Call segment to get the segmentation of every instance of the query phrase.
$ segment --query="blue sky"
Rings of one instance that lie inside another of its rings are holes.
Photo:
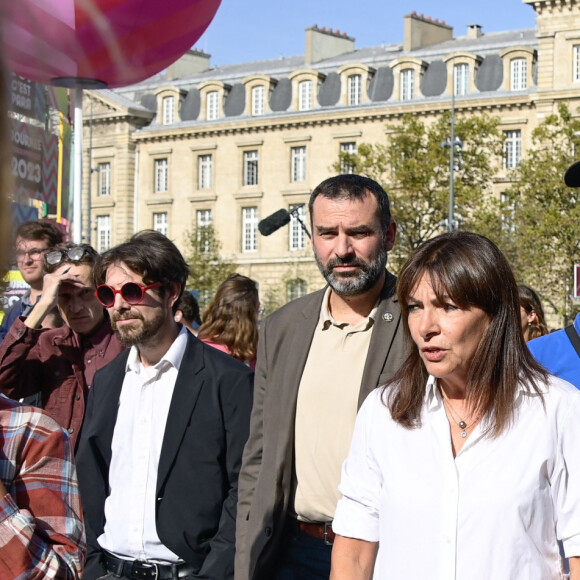
[[[453,27],[455,37],[464,35],[469,24],[480,24],[485,32],[535,27],[535,14],[533,8],[519,0],[401,0],[397,2],[386,0],[360,0],[356,2],[340,0],[223,0],[213,22],[195,46],[211,54],[211,65],[219,65],[267,59],[282,56],[296,56],[304,53],[304,30],[315,24],[343,32],[356,39],[356,48],[385,44],[400,43],[403,39],[403,16],[413,11],[442,20]]]

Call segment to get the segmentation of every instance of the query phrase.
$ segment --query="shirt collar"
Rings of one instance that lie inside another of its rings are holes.
[[[188,335],[188,331],[184,325],[182,325],[180,332],[168,350],[161,359],[153,368],[157,372],[168,365],[172,366],[176,369],[179,370],[185,351],[187,345]],[[142,364],[139,357],[139,352],[137,346],[133,345],[130,350],[126,365],[126,372],[132,371],[139,374],[142,368]]]
[[[327,330],[332,325],[343,328],[349,323],[339,322],[334,319],[330,311],[329,304],[331,291],[331,287],[327,286],[322,302],[319,321],[322,330]],[[358,330],[366,330],[375,323],[380,297],[367,317],[351,328]]]

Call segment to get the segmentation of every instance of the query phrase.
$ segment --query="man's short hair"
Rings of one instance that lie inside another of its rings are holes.
[[[46,260],[46,254],[45,257],[44,268],[47,273],[52,273],[60,266],[65,263],[74,264],[87,264],[94,266],[98,260],[99,256],[98,252],[93,247],[88,244],[78,244],[71,242],[63,243],[50,248],[50,251],[58,251],[63,252],[61,260],[55,264],[49,264]],[[77,260],[71,259],[66,255],[66,251],[72,248],[76,248],[78,247],[82,247],[85,251],[81,258]]]
[[[390,206],[388,196],[385,190],[375,181],[369,178],[354,174],[342,174],[327,179],[321,183],[312,191],[309,202],[309,208],[311,227],[313,227],[313,207],[315,199],[320,195],[328,199],[351,200],[362,200],[370,193],[377,199],[377,210],[383,232],[386,231],[392,220],[390,210]]]
[[[151,230],[144,230],[133,235],[130,240],[110,249],[103,253],[94,268],[96,286],[105,283],[106,273],[109,267],[118,262],[123,262],[133,271],[141,276],[145,284],[151,284],[160,281],[165,289],[170,283],[179,283],[182,292],[185,287],[190,270],[181,253],[174,243],[161,233]]]
[[[38,241],[42,240],[46,241],[49,248],[51,248],[59,244],[63,243],[63,234],[59,228],[55,225],[53,223],[40,221],[28,221],[20,224],[17,228],[14,235],[14,244],[17,238],[21,238],[25,240],[34,241]]]

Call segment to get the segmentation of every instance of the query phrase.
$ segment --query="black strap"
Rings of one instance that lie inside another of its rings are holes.
[[[567,327],[566,326],[565,331],[572,344],[578,355],[580,358],[580,338],[574,326],[575,325],[571,325]]]

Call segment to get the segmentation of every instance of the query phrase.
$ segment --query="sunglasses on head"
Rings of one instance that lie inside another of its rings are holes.
[[[72,262],[79,262],[86,254],[91,253],[87,248],[80,246],[74,246],[64,250],[52,250],[46,253],[44,257],[46,264],[52,266],[59,264],[66,258]]]
[[[104,284],[97,287],[95,294],[100,303],[107,308],[114,306],[116,295],[120,294],[124,301],[131,305],[136,305],[141,303],[144,299],[145,293],[148,289],[154,288],[162,286],[162,282],[158,282],[148,285],[144,285],[134,282],[126,282],[119,290],[115,289],[108,285]]]

